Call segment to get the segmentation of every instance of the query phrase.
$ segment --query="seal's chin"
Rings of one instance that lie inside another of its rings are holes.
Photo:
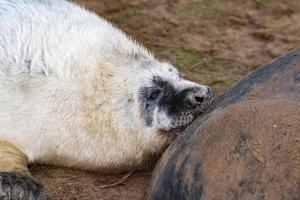
[[[170,120],[171,122],[169,127],[168,128],[164,128],[162,131],[168,132],[174,134],[178,134],[180,133],[189,125],[196,119],[205,112],[208,108],[208,107],[206,104],[205,106],[199,107],[196,109],[183,112],[177,114],[172,116]]]
[[[171,127],[169,128],[173,129],[184,128],[192,122],[197,117],[191,112],[187,112],[185,113],[181,113],[178,115],[174,117],[173,118],[171,123]]]
[[[190,111],[188,112],[181,113],[175,116],[171,117],[169,126],[167,127],[162,128],[161,131],[164,132],[174,134],[178,134],[183,131],[186,127],[194,121],[200,114],[195,114],[194,112]]]
[[[181,134],[189,124],[193,122],[195,120],[190,121],[192,122],[187,123],[187,121],[184,125],[182,122],[178,123],[178,125],[177,126],[173,126],[168,129],[161,129],[160,132],[173,137],[175,136],[175,137]]]

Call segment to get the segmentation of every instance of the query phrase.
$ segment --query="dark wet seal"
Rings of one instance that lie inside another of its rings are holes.
[[[250,141],[252,137],[251,134],[249,134],[241,132],[237,138],[235,147],[233,153],[236,153],[241,155],[245,155],[245,154],[248,149],[249,141]]]
[[[296,82],[300,82],[300,72],[297,72],[296,74],[295,72],[294,79]]]
[[[201,162],[195,163],[197,164],[193,167],[192,176],[197,181],[189,183],[193,185],[190,191],[185,189],[185,181],[187,178],[185,172],[189,167],[192,157],[186,156],[180,164],[176,163],[176,165],[172,165],[168,166],[167,173],[162,175],[157,182],[157,186],[155,188],[156,191],[152,193],[151,199],[159,200],[172,199],[201,199],[203,189],[202,176],[202,169]],[[169,185],[172,187],[165,187],[165,185]]]
[[[244,78],[216,99],[214,108],[193,123],[175,141],[165,152],[156,166],[153,174],[150,195],[150,199],[160,200],[177,199],[200,199],[204,200],[219,199],[270,199],[274,200],[287,199],[299,199],[300,195],[300,169],[296,167],[300,162],[300,145],[298,137],[300,130],[299,118],[300,114],[300,97],[298,92],[300,77],[300,48],[266,65],[261,67]],[[278,94],[294,97],[289,99],[278,98]],[[248,95],[255,90],[260,91],[254,96]]]

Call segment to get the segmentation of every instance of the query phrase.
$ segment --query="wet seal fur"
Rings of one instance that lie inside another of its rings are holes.
[[[146,49],[102,18],[70,2],[61,0],[1,0],[0,5],[0,150],[0,196],[16,199],[44,199],[44,188],[31,177],[26,164],[37,163],[50,164],[97,171],[103,173],[114,173],[143,168],[160,154],[178,134],[178,130],[184,128],[205,110],[212,100],[212,96],[209,87],[185,80],[175,67],[168,63],[159,61]]]
[[[157,165],[153,174],[150,199],[160,200],[175,199],[200,199],[204,200],[219,199],[233,200],[240,199],[257,199],[261,200],[268,199],[276,200],[285,199],[300,199],[300,193],[300,82],[300,49],[296,49],[251,73],[244,78],[216,99],[211,111],[203,115],[186,129],[184,134],[178,137],[174,143],[165,152]]]

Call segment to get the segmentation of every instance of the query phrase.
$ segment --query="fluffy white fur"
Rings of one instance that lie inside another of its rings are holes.
[[[170,120],[161,118],[167,118],[166,114],[158,115],[156,126],[147,128],[138,111],[138,89],[143,85],[147,86],[153,74],[161,75],[179,89],[183,89],[195,83],[180,78],[176,69],[169,64],[157,61],[148,51],[103,19],[92,13],[69,2],[61,0],[0,0],[0,139],[4,139],[14,144],[26,154],[30,163],[44,163],[90,169],[107,170],[122,169],[140,165],[146,156],[160,152],[168,142],[168,136],[159,133],[160,123],[166,128]]]

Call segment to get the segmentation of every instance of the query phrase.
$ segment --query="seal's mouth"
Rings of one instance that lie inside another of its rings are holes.
[[[170,128],[160,130],[166,134],[171,135],[178,135],[184,131],[191,123],[197,119],[197,117],[201,115],[201,113],[196,114],[192,113],[186,113],[177,117],[172,120]]]
[[[171,130],[174,129],[178,129],[182,130],[184,129],[201,115],[206,111],[208,107],[204,107],[206,108],[197,109],[195,112],[195,110],[186,112],[179,115],[173,118],[172,122],[171,123]]]
[[[174,132],[181,132],[190,124],[194,121],[206,111],[208,110],[213,101],[213,97],[211,96],[209,96],[203,103],[202,105],[197,107],[197,108],[183,112],[181,112],[178,114],[172,117],[171,123],[169,129],[169,131]]]

